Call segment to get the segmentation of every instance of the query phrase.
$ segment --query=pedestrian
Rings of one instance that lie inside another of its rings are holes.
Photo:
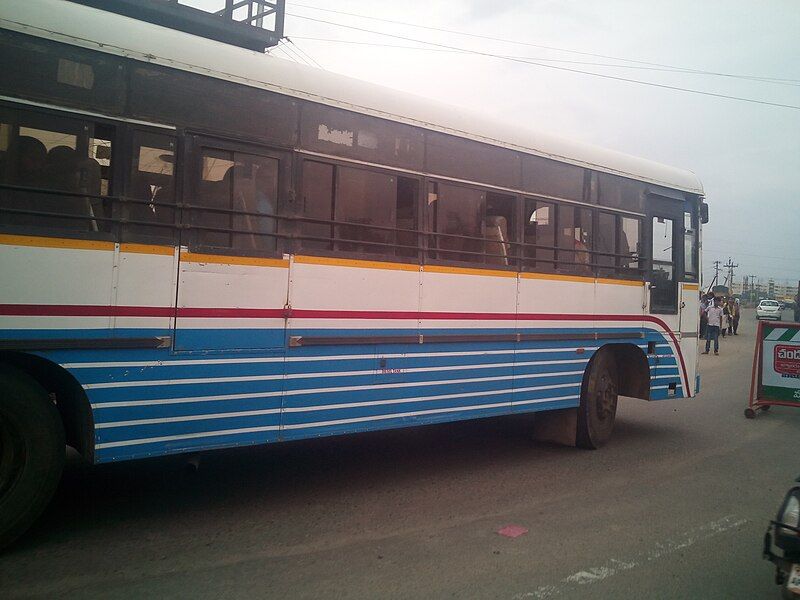
[[[704,354],[709,354],[712,339],[714,344],[714,354],[719,355],[719,335],[722,323],[723,312],[720,298],[715,298],[713,306],[707,309],[707,314],[708,324],[706,328],[706,342]]]
[[[730,325],[730,315],[728,302],[728,298],[722,298],[722,313],[721,328],[720,332],[723,338],[725,337],[729,329]]]
[[[738,297],[731,305],[731,317],[732,335],[738,335],[738,328],[740,317],[740,305]]]

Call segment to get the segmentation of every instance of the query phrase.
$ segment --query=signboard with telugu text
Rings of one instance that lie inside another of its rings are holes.
[[[762,375],[760,396],[777,400],[800,402],[800,327],[778,323],[764,324],[762,331],[763,349],[761,355],[761,371]]]

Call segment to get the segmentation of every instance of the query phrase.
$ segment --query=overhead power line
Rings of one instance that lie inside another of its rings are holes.
[[[306,58],[317,67],[321,69],[325,70],[323,66],[320,64],[311,56],[298,45],[290,38],[287,35],[285,38],[298,52],[302,56]]]
[[[507,55],[497,55],[507,59],[511,58],[546,62],[627,69],[674,73],[707,75],[712,73],[673,67],[655,67],[640,65],[631,65],[612,63],[607,63],[538,57]],[[469,54],[473,51],[394,44],[388,44],[380,42],[372,42],[305,36],[293,36],[294,39],[356,45],[363,45],[387,48],[446,53]],[[750,76],[735,76],[743,78],[780,85],[800,87],[800,79],[796,82],[777,80],[764,80]]]
[[[365,19],[397,25],[486,40],[550,50],[586,56],[627,62],[654,67],[660,67],[690,73],[764,81],[800,83],[800,79],[782,78],[763,76],[736,74],[682,67],[661,63],[645,61],[577,50],[480,34],[395,20],[310,5],[296,2],[292,2],[292,6]]]
[[[423,44],[471,53],[477,55],[551,69],[587,75],[595,77],[631,83],[658,88],[684,92],[763,105],[800,110],[800,106],[731,95],[670,85],[599,73],[561,66],[546,64],[531,60],[521,58],[507,57],[493,53],[465,48],[393,34],[371,30],[364,28],[296,14],[287,12],[286,14],[293,17],[334,26]]]

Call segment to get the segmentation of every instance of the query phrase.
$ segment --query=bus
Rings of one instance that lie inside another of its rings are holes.
[[[577,447],[598,448],[612,433],[619,395],[653,401],[696,396],[701,221],[706,213],[702,184],[691,172],[498,122],[428,100],[65,0],[0,4],[0,491],[0,540],[5,545],[24,531],[49,502],[63,470],[65,445],[75,448],[90,464],[537,411],[535,427]]]

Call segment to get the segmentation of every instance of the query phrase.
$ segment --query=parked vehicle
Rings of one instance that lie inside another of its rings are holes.
[[[795,599],[800,598],[800,486],[795,485],[787,493],[782,503],[775,520],[771,521],[764,538],[764,546],[763,557],[776,565],[775,583],[782,586],[782,597],[786,599]],[[779,555],[773,552],[774,546],[779,550]],[[796,481],[800,482],[800,477]]]
[[[756,309],[757,320],[766,319],[771,319],[782,320],[782,311],[778,302],[774,300],[761,300]]]

